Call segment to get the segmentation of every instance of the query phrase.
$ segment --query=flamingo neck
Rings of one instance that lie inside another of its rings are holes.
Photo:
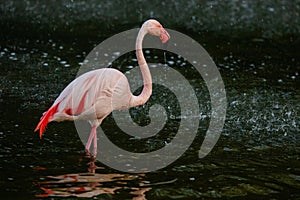
[[[142,44],[144,36],[148,33],[147,32],[146,27],[143,25],[140,30],[137,37],[136,44],[136,54],[139,66],[142,74],[144,86],[142,91],[140,95],[136,97],[135,106],[141,105],[145,103],[150,97],[152,93],[152,79],[150,71],[144,56],[142,49]]]

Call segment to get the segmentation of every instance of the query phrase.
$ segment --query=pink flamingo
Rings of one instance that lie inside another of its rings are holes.
[[[35,131],[41,130],[38,132],[41,139],[48,123],[52,121],[77,120],[88,120],[92,128],[85,148],[89,153],[92,140],[94,145],[93,153],[96,155],[97,151],[97,127],[102,123],[103,119],[107,116],[114,110],[121,110],[145,104],[150,97],[152,92],[152,80],[150,72],[142,51],[142,42],[145,35],[149,34],[160,37],[163,44],[168,41],[170,37],[168,33],[157,20],[150,19],[143,23],[136,40],[136,54],[143,79],[144,85],[143,89],[140,95],[136,96],[131,93],[128,81],[125,75],[113,68],[104,68],[88,72],[78,77],[69,84],[61,93],[50,108],[44,113],[35,129]]]

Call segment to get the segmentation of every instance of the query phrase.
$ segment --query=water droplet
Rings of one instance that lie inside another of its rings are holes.
[[[9,59],[14,61],[19,60],[17,58],[13,56],[9,56]]]
[[[119,52],[114,52],[113,55],[118,56],[120,56],[121,53]]]
[[[239,104],[238,101],[235,101],[231,102],[231,105],[238,105]]]
[[[228,147],[224,147],[223,150],[226,151],[232,151],[232,149]]]
[[[48,56],[48,53],[44,52],[43,51],[42,57],[45,58]]]
[[[276,10],[274,8],[270,7],[267,9],[271,12],[274,12]]]
[[[168,64],[173,65],[174,63],[174,61],[168,61]]]

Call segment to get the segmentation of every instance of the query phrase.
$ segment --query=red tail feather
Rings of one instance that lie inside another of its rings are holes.
[[[40,130],[39,134],[40,138],[42,138],[42,134],[45,132],[46,127],[49,122],[50,118],[55,114],[59,105],[59,103],[53,106],[41,117],[40,121],[34,131],[36,132],[36,131]]]

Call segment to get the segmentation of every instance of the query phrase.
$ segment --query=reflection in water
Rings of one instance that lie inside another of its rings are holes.
[[[151,188],[132,188],[130,189],[135,190],[129,193],[134,195],[136,196],[131,199],[133,200],[142,200],[146,199],[145,192],[149,191]]]
[[[88,172],[84,173],[80,173],[66,174],[55,176],[46,176],[46,180],[38,183],[39,187],[44,193],[40,194],[36,194],[36,197],[83,197],[88,198],[97,196],[103,194],[115,194],[116,191],[124,188],[128,189],[128,185],[135,185],[135,187],[131,187],[129,194],[133,195],[132,200],[146,200],[145,193],[151,189],[147,181],[143,180],[144,174],[139,174],[135,175],[129,174],[120,174],[114,173],[106,174],[96,173],[97,170],[104,169],[96,166],[95,161],[95,157],[90,157],[90,161],[88,163]]]

